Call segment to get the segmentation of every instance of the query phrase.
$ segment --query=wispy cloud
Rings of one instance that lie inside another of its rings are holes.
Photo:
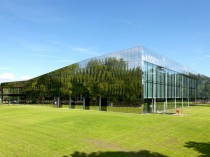
[[[198,62],[198,60],[202,61],[210,58],[210,55],[208,54],[203,54],[205,55],[200,55],[197,57],[192,57],[193,60],[197,60]]]
[[[192,56],[190,60],[191,64],[192,65],[197,66],[202,63],[209,61],[210,57],[210,55],[202,55],[204,56],[193,57]]]
[[[18,41],[23,48],[28,50],[30,51],[37,52],[41,52],[52,51],[56,48],[54,47],[53,46],[43,42],[43,43],[28,41],[24,40],[26,39],[21,39],[14,37],[16,41]]]
[[[204,57],[209,58],[210,58],[210,55],[208,54]]]
[[[21,80],[28,80],[32,78],[32,77],[28,75],[23,75],[25,76],[21,76],[20,79]]]
[[[52,43],[51,44],[59,46],[57,47],[62,47],[63,50],[64,48],[66,52],[70,52],[84,54],[90,55],[92,56],[96,56],[100,55],[99,52],[96,51],[95,48],[89,47],[78,46],[74,46],[70,44],[64,43],[57,41],[52,40],[48,42]]]
[[[54,52],[58,49],[57,48],[52,46],[53,45],[39,43],[26,41],[21,39],[19,40],[21,41],[19,41],[22,47],[27,50],[27,54],[26,52],[22,53],[22,55],[27,56],[36,57],[36,59],[39,58],[46,58],[44,59],[48,58],[50,59],[54,58],[58,58],[58,55],[53,53]]]
[[[135,23],[136,22],[133,22],[128,20],[120,19],[119,19],[114,20],[118,23],[120,23],[126,25],[133,26],[131,27],[143,28],[143,26]]]
[[[191,49],[191,55],[189,56],[192,64],[194,65],[198,65],[197,66],[202,63],[209,61],[210,57],[210,50],[206,48],[202,47],[195,47]]]
[[[30,44],[28,45],[28,49],[29,49],[36,52],[45,51],[53,50],[52,49],[52,48],[46,45],[40,44]]]
[[[33,53],[29,53],[34,56],[47,57],[55,57],[59,55],[55,54],[57,55],[50,55],[48,54],[59,53],[63,53],[61,54],[65,56],[64,57],[70,53],[72,54],[73,53],[86,54],[92,57],[100,55],[100,53],[95,50],[96,49],[92,47],[74,46],[70,44],[54,40],[49,40],[42,43],[38,43],[26,41],[23,39],[17,39],[20,43],[25,49],[29,50],[29,52],[35,52]],[[60,57],[62,57],[61,55]]]
[[[0,83],[5,82],[19,81],[28,80],[32,78],[31,76],[27,75],[22,76],[20,77],[16,77],[14,74],[7,72],[5,73],[0,74]]]
[[[202,56],[206,54],[206,53],[210,51],[210,50],[204,47],[200,46],[196,46],[196,47],[191,48],[191,52],[200,56]]]
[[[6,13],[7,17],[10,18],[14,17],[17,18],[31,22],[36,23],[59,23],[68,21],[70,19],[67,17],[61,16],[60,17],[58,12],[56,12],[56,9],[49,5],[47,7],[46,4],[42,2],[44,1],[29,1],[22,3],[18,0],[15,0],[11,1],[6,1],[3,3],[1,5],[0,9]],[[9,19],[7,19],[5,17],[4,21]]]
[[[79,47],[69,46],[68,46],[70,49],[71,50],[79,53],[86,54],[93,56],[99,55],[99,54],[90,48]]]
[[[9,73],[4,73],[0,74],[0,82],[9,82],[15,80],[15,76],[13,74]]]
[[[47,58],[58,58],[58,56],[54,55],[43,54],[37,53],[27,53],[29,54],[24,54],[27,55],[37,57],[39,57],[44,58],[42,57]],[[46,61],[46,60],[45,59],[45,61]]]

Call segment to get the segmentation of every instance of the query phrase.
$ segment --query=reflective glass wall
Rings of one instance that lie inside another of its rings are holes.
[[[138,46],[137,48],[130,49],[113,53],[106,55],[82,61],[68,66],[63,68],[38,77],[30,80],[26,84],[24,89],[26,96],[26,103],[54,103],[59,106],[67,104],[72,108],[93,109],[107,111],[134,112],[140,113],[142,109],[143,96],[142,91],[143,91],[142,84],[142,65],[141,50]]]
[[[198,73],[186,66],[184,66],[174,61],[160,55],[148,49],[142,47],[142,58],[143,64],[142,68],[143,74],[144,99],[145,103],[145,112],[154,112],[165,111],[169,109],[173,109],[181,107],[188,106],[192,104],[202,100],[202,101],[206,100],[208,101],[210,93],[210,88],[207,89],[208,84],[210,83],[209,78]]]
[[[93,109],[107,111],[134,112],[139,113],[144,109],[145,112],[154,112],[166,110],[172,108],[182,107],[201,99],[203,100],[207,100],[210,94],[209,78],[199,74],[189,68],[160,55],[146,48],[140,46],[138,47],[116,52],[102,56],[93,58],[76,63],[24,82],[18,88],[20,89],[12,89],[18,87],[13,83],[6,83],[2,84],[2,95],[4,96],[4,100],[13,98],[14,100],[18,95],[21,102],[29,103],[52,104],[59,107],[68,104],[70,108]]]
[[[19,81],[17,82],[11,82],[5,83],[1,83],[1,103],[14,103],[12,104],[22,103],[25,99],[25,94],[23,94],[23,92],[25,81]]]
[[[175,98],[193,99],[197,99],[196,98],[198,83],[198,79],[193,77],[188,76],[169,69],[152,64],[153,63],[144,62],[144,67],[143,71],[144,77],[144,98],[159,98],[157,99]]]

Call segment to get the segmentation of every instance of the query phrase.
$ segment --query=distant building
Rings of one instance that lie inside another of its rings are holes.
[[[51,103],[60,108],[64,104],[68,104],[72,108],[94,109],[98,110],[107,111],[132,112],[152,112],[164,112],[170,109],[178,108],[190,105],[192,102],[203,101],[207,101],[209,97],[207,85],[210,79],[207,77],[192,70],[187,67],[160,55],[141,46],[89,59],[73,64],[26,81],[2,83],[1,86],[1,99],[3,103],[42,103]]]

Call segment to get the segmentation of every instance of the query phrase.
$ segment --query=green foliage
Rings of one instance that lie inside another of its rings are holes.
[[[107,58],[102,60],[98,59],[93,59],[88,61],[86,66],[82,67],[77,64],[74,64],[55,71],[41,76],[28,81],[24,88],[24,92],[27,96],[28,99],[37,99],[41,101],[48,98],[58,96],[64,98],[68,96],[75,97],[88,97],[94,99],[101,97],[108,98],[108,101],[117,104],[122,103],[120,104],[128,105],[135,104],[136,106],[141,99],[142,95],[141,77],[142,73],[140,67],[129,68],[126,62],[122,59],[111,58]]]

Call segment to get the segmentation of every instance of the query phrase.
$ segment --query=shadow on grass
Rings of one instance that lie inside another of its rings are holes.
[[[165,155],[163,155],[159,153],[155,152],[151,152],[147,150],[140,150],[142,151],[134,152],[128,152],[118,151],[114,152],[110,151],[109,153],[109,151],[105,152],[93,152],[89,154],[82,152],[75,151],[73,154],[67,155],[62,156],[65,157],[168,157]]]
[[[189,141],[191,142],[187,142],[185,146],[186,147],[188,148],[192,148],[203,155],[199,156],[201,157],[210,157],[210,141],[209,143],[195,142]]]

